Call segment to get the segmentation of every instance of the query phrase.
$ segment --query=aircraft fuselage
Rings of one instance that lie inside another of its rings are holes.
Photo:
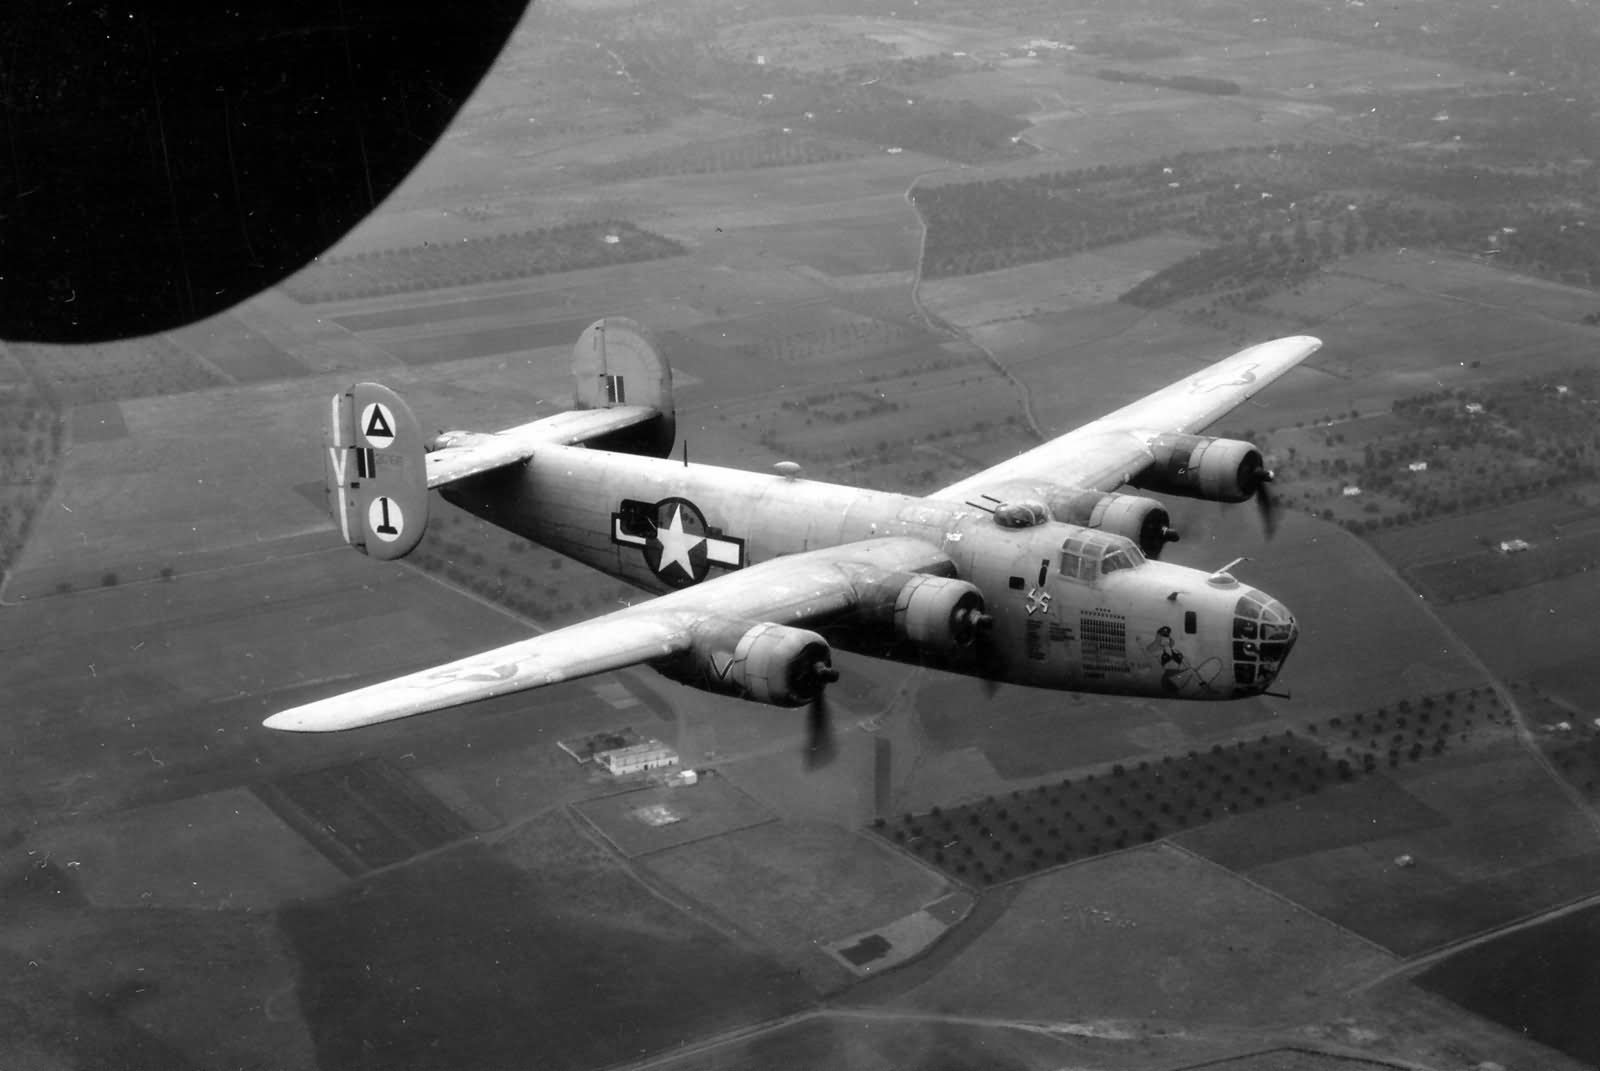
[[[665,593],[780,556],[882,537],[915,537],[949,556],[958,577],[980,588],[993,623],[982,664],[956,653],[941,661],[922,649],[843,623],[822,632],[844,649],[1044,688],[1217,700],[1260,694],[1270,687],[1298,632],[1283,604],[1228,576],[1145,559],[1128,540],[1048,520],[1025,527],[1003,527],[988,510],[964,502],[922,498],[783,476],[575,447],[548,446],[520,464],[461,481],[442,490],[447,500],[502,527],[650,592]]]

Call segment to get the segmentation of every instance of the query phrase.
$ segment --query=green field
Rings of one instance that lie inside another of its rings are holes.
[[[1600,877],[1600,860],[1588,816],[1576,810],[1543,769],[1510,743],[1472,759],[1465,756],[1404,772],[1399,784],[1411,798],[1399,813],[1415,812],[1418,803],[1448,820],[1375,827],[1373,838],[1344,846],[1304,843],[1290,857],[1249,866],[1242,874],[1402,956],[1411,956],[1564,904],[1590,892]],[[1395,862],[1404,855],[1413,859],[1408,867]]]
[[[887,924],[936,900],[948,888],[933,874],[869,839],[821,822],[789,821],[697,841],[650,856],[647,865],[649,872],[775,951],[817,984],[833,989],[843,988],[850,976],[823,952],[824,945],[860,931]]]
[[[1588,1015],[1600,996],[1592,966],[1600,944],[1600,909],[1588,908],[1516,932],[1459,953],[1418,975],[1418,984],[1516,1032],[1522,1033],[1588,1064],[1600,1063],[1600,1046]]]
[[[1391,959],[1361,940],[1189,854],[1159,846],[1057,871],[1026,883],[1012,905],[979,942],[960,952],[947,970],[891,1003],[900,1008],[1050,1020],[1067,1013],[1078,1019],[1135,1017],[1154,1022],[1263,1023],[1303,1014]]]
[[[729,833],[769,823],[776,817],[753,799],[719,777],[708,776],[693,786],[646,786],[612,793],[575,804],[573,810],[593,827],[615,850],[630,859],[671,849],[696,841],[725,838]]]
[[[298,998],[322,1066],[356,1066],[375,1058],[388,1067],[509,1066],[534,1056],[544,1068],[589,1068],[669,1046],[683,1039],[794,1010],[811,994],[774,959],[665,904],[556,814],[525,824],[495,849],[474,844],[385,875],[329,898],[289,907],[281,915],[285,936],[300,962]]]

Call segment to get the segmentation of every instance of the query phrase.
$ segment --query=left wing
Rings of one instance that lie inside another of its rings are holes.
[[[263,722],[269,728],[297,731],[335,731],[369,725],[674,656],[692,648],[697,633],[709,625],[742,622],[797,626],[823,623],[854,610],[867,586],[894,573],[954,573],[954,566],[946,555],[922,540],[894,537],[849,544],[775,559],[596,618],[442,665],[274,714]]]
[[[1069,487],[1110,491],[1129,482],[1153,460],[1148,443],[1161,433],[1191,433],[1203,430],[1313,354],[1323,343],[1311,336],[1292,336],[1254,345],[1095,421],[930,495],[934,498],[963,499],[1004,488],[1009,484],[1043,482]]]

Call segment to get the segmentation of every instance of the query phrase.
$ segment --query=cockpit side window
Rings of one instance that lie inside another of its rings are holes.
[[[1086,531],[1069,537],[1062,545],[1060,572],[1062,576],[1084,582],[1093,583],[1106,573],[1137,567],[1146,560],[1135,544],[1125,538],[1100,532]]]
[[[1102,559],[1101,568],[1102,573],[1109,573],[1117,570],[1133,568],[1135,564],[1126,549],[1120,548],[1110,552]]]

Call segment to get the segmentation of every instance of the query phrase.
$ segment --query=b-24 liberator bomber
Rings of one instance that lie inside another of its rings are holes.
[[[385,386],[361,382],[332,397],[325,454],[329,507],[346,541],[377,559],[399,559],[417,546],[426,525],[430,490],[483,519],[659,596],[480,654],[276,713],[264,723],[277,730],[322,731],[351,729],[642,663],[686,685],[781,707],[810,707],[813,756],[829,747],[823,691],[836,677],[835,648],[1031,687],[1194,700],[1224,700],[1267,693],[1297,640],[1297,624],[1284,604],[1221,569],[1209,572],[1157,560],[1175,535],[1162,503],[1124,488],[1228,502],[1258,499],[1270,521],[1269,470],[1255,445],[1198,434],[1317,350],[1320,340],[1299,335],[1254,345],[1089,424],[924,497],[805,480],[792,462],[760,474],[674,458],[675,420],[670,369],[645,331],[630,320],[608,317],[588,327],[575,346],[576,408],[497,433],[444,432],[427,441],[406,402]]]

